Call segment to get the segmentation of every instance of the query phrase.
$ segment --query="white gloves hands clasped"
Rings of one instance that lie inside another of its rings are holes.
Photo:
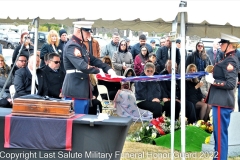
[[[209,75],[205,75],[205,79],[208,83],[213,84],[215,80],[213,77],[212,73],[207,74]]]
[[[99,68],[100,72],[99,73],[102,77],[106,77],[105,74],[101,68]]]
[[[109,69],[108,72],[109,75],[111,75],[111,78],[117,77],[117,76],[114,70],[113,69]]]

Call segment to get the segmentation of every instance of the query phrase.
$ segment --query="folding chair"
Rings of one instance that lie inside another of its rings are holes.
[[[16,91],[14,85],[11,85],[9,88],[10,95],[12,100],[12,104],[13,102],[13,98],[15,94]]]
[[[113,114],[116,110],[116,109],[113,104],[113,103],[109,98],[108,90],[107,89],[105,85],[97,85],[99,93],[99,96],[96,98],[100,101],[101,101],[103,108],[102,106],[102,110],[106,110],[104,111],[106,112],[110,115],[114,115]],[[101,94],[106,94],[107,96],[107,100],[103,99],[102,100]]]
[[[148,110],[140,109],[143,110],[143,113],[141,113],[139,107],[137,107],[139,116],[139,118],[137,118],[133,124],[134,126],[135,124],[139,119],[141,122],[143,127],[143,123],[144,119],[143,118],[144,114],[148,114],[150,112]],[[136,103],[137,104],[141,102],[142,101],[144,100],[137,100]]]

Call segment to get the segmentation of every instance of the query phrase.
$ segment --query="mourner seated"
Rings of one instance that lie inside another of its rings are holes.
[[[197,116],[198,120],[202,120],[206,121],[209,119],[209,115],[211,108],[211,106],[205,103],[204,97],[200,89],[200,87],[204,84],[197,78],[193,78],[195,79],[186,80],[186,98],[187,100],[192,102],[195,105],[196,109]],[[197,72],[197,68],[195,64],[189,64],[187,68],[186,73],[192,73]]]
[[[167,116],[171,116],[171,106],[170,102],[171,98],[171,81],[160,81],[164,90],[169,101],[165,102],[164,105],[165,115]],[[197,120],[196,115],[195,108],[192,102],[186,100],[185,102],[186,102],[185,112],[189,125],[190,123],[192,124],[196,122]],[[179,118],[179,114],[181,106],[181,102],[180,93],[181,93],[180,80],[177,80],[176,83],[176,93],[175,114],[175,118],[177,119]],[[170,60],[168,60],[165,68],[160,74],[161,75],[171,74],[172,70],[172,61]]]
[[[55,53],[52,53],[48,55],[49,62],[42,70],[45,72],[47,85],[48,87],[48,96],[54,98],[62,98],[61,95],[61,91],[65,75],[64,71],[61,69],[60,68],[60,63],[62,63],[60,60],[60,55]]]
[[[23,55],[19,56],[19,57],[17,61],[15,66],[14,67],[12,74],[14,77],[16,70],[17,70],[21,68],[23,68],[27,66],[27,57]]]
[[[118,82],[111,82],[100,80],[98,80],[98,84],[100,85],[104,85],[106,86],[108,90],[109,98],[110,100],[114,100],[114,98],[117,92],[121,87],[120,83]],[[112,62],[110,58],[111,57],[106,56],[104,58],[103,56],[103,60],[102,58],[103,63],[107,63],[112,69],[113,67]],[[107,99],[107,95],[105,94],[101,94],[101,95],[103,99]]]
[[[10,68],[5,62],[4,56],[0,55],[0,92],[1,92],[9,75],[10,69]],[[9,81],[8,81],[5,89],[3,93],[2,97],[0,97],[0,107],[5,107],[10,108],[11,106],[11,102],[12,104],[11,100],[9,90],[10,85],[12,85],[13,81],[12,77],[10,77]]]
[[[33,67],[34,57],[32,53],[29,58],[27,67],[19,69],[15,72],[14,83],[15,88],[16,92],[14,96],[14,98],[18,98],[17,97],[26,95],[31,94],[32,76],[33,71]],[[48,95],[48,88],[46,82],[46,77],[43,71],[39,69],[37,69],[36,72],[36,82],[35,84],[36,88],[35,93],[39,95],[44,96]],[[37,56],[36,61],[36,68],[40,67],[39,66],[40,60],[39,56]]]
[[[130,89],[130,83],[128,82],[121,82],[121,88],[117,93],[114,100],[114,107],[115,105],[117,115],[121,117],[130,117],[134,119],[135,120],[139,118],[139,114],[136,102],[136,98],[134,94]],[[141,114],[143,119],[150,120],[152,117],[152,113],[150,112],[146,112],[146,114],[142,114],[146,111],[139,109],[140,113]]]
[[[160,103],[162,98],[164,102],[168,101],[168,99],[162,97],[165,97],[164,92],[159,82],[153,81],[142,82],[138,81],[140,82],[135,82],[135,92],[137,100],[142,100],[141,102],[137,103],[137,106],[142,109],[151,111],[153,114],[153,118],[156,118],[162,116],[162,107],[163,107]],[[140,75],[143,76],[153,76],[155,72],[155,66],[153,63],[149,62],[147,63],[146,63],[144,67],[144,72]]]
[[[97,113],[97,108],[98,110],[97,106],[99,106],[99,112],[102,113],[102,105],[101,103],[97,98],[99,94],[98,88],[97,87],[97,83],[98,83],[96,78],[95,75],[91,74],[89,74],[90,80],[90,84],[92,91],[92,96],[93,94],[92,98],[91,103],[92,101],[90,108],[89,106],[89,110],[88,114],[96,115]]]

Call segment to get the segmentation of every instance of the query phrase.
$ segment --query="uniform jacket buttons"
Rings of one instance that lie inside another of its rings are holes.
[[[82,77],[81,79],[83,79]]]

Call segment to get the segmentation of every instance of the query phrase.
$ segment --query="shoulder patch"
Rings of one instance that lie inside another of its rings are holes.
[[[77,57],[82,57],[82,55],[79,49],[75,48],[74,51],[74,55]]]
[[[228,72],[229,71],[232,71],[234,69],[233,65],[229,63],[227,67]]]

